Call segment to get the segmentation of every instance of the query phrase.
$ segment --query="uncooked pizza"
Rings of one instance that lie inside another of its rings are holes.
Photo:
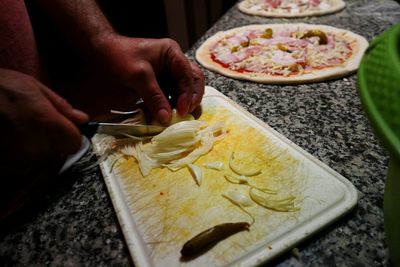
[[[280,24],[250,25],[219,32],[205,41],[196,52],[196,59],[205,67],[229,77],[263,83],[298,83],[318,81],[344,76],[356,71],[358,67],[363,54],[368,45],[367,40],[361,36],[350,31],[328,26],[295,23],[297,24]]]
[[[335,12],[340,10],[345,7],[345,3],[341,0],[244,0],[238,6],[241,11],[248,14],[255,15],[271,17],[299,17],[321,15]]]

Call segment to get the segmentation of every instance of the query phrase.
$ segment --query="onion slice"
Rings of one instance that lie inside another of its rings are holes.
[[[224,194],[222,194],[222,197],[226,198],[228,200],[233,204],[239,208],[251,218],[251,222],[250,225],[253,225],[255,223],[255,219],[253,215],[245,209],[244,208],[240,203],[236,201],[236,199],[231,198],[231,197]]]
[[[250,198],[259,205],[265,208],[276,211],[283,212],[292,212],[297,211],[301,208],[295,206],[295,199],[297,199],[293,196],[290,196],[286,198],[279,199],[275,199],[269,198],[258,193],[257,193],[251,188],[249,192]]]
[[[197,185],[200,186],[202,182],[203,178],[202,171],[199,167],[193,164],[188,164],[187,166],[190,172],[195,180]]]
[[[217,170],[219,171],[222,170],[223,166],[223,162],[219,161],[213,161],[215,162],[210,162],[206,164],[203,165],[205,168]]]
[[[254,170],[240,170],[234,163],[235,158],[234,153],[233,151],[232,153],[229,161],[229,165],[233,172],[234,172],[239,175],[247,176],[248,177],[255,176],[261,174],[261,170],[260,169]]]
[[[218,123],[211,125],[204,121],[191,120],[178,122],[168,127],[162,132],[154,137],[150,140],[136,140],[135,147],[136,153],[129,153],[135,157],[139,164],[140,169],[143,176],[147,176],[153,168],[162,167],[166,167],[173,171],[176,171],[191,164],[201,156],[209,152],[217,140],[221,140],[227,131],[223,128],[223,123]]]
[[[248,207],[253,205],[253,203],[250,198],[246,195],[237,191],[230,191],[226,194],[223,194],[224,197],[229,199],[233,202],[244,207]]]
[[[246,176],[241,176],[241,178],[236,178],[232,176],[228,175],[224,175],[225,179],[229,182],[233,184],[242,184],[249,185],[248,181],[249,180],[244,177]]]

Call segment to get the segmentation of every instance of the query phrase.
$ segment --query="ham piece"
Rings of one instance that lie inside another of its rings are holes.
[[[310,0],[309,2],[311,6],[315,7],[321,4],[319,3],[322,1],[318,0]]]
[[[290,53],[284,52],[280,50],[277,50],[273,52],[273,54],[272,61],[278,64],[284,65],[287,66],[294,65],[292,64],[296,63],[296,59],[294,59]]]
[[[261,51],[261,47],[250,47],[248,48],[244,48],[239,51],[236,53],[232,53],[228,52],[217,55],[216,59],[222,63],[226,64],[235,63],[242,61],[245,59],[257,54]]]
[[[265,4],[273,8],[278,8],[276,7],[280,6],[282,1],[280,0],[265,0]]]

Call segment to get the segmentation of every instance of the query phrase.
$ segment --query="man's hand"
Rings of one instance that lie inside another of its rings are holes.
[[[75,124],[79,124],[88,120],[88,116],[81,111],[73,109],[63,98],[59,96],[35,79],[30,76],[17,72],[0,68],[0,123],[1,127],[0,136],[0,147],[1,151],[0,162],[2,168],[12,167],[15,165],[21,168],[30,166],[49,158],[62,158],[78,150],[81,143],[81,135]],[[7,166],[2,165],[6,162],[10,163]]]
[[[119,82],[128,87],[141,97],[156,119],[163,123],[168,122],[171,117],[171,108],[167,100],[166,93],[176,98],[176,106],[179,114],[183,115],[194,110],[200,104],[204,91],[204,77],[200,69],[187,59],[176,42],[170,39],[146,39],[125,37],[117,34],[94,0],[81,0],[77,1],[67,0],[36,0],[38,4],[67,37],[81,52],[84,57],[105,68],[105,75],[112,74],[114,81]],[[166,79],[169,86],[164,87],[159,83]]]
[[[160,122],[165,123],[169,121],[171,117],[171,107],[167,98],[170,95],[176,98],[176,107],[179,114],[184,115],[191,112],[200,104],[204,91],[204,76],[200,69],[193,63],[187,59],[176,42],[170,39],[151,39],[131,38],[118,35],[114,33],[109,33],[100,40],[95,46],[97,52],[96,56],[102,66],[124,85],[134,90],[143,100],[145,104],[150,110],[153,116]],[[168,88],[163,87],[165,80]]]

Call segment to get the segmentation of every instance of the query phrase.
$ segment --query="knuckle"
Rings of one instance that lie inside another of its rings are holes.
[[[165,97],[162,93],[163,92],[154,92],[150,94],[147,94],[143,99],[145,103],[145,104],[151,111],[153,113],[162,108],[169,109],[168,107],[169,107],[168,103]]]
[[[200,80],[204,80],[205,78],[204,74],[198,67],[196,70],[195,68],[194,75],[195,79]]]
[[[165,38],[161,40],[163,41],[163,43],[168,47],[170,47],[174,49],[180,48],[179,47],[178,43],[174,40],[169,38]]]
[[[158,93],[153,93],[148,100],[149,102],[148,104],[155,108],[159,107],[164,104],[164,96],[160,93],[156,92]]]
[[[140,61],[138,62],[132,66],[132,73],[134,77],[142,77],[146,75],[149,71],[149,66],[146,62]]]
[[[59,96],[55,98],[54,101],[55,101],[57,106],[65,107],[69,107],[69,104],[63,97]]]

